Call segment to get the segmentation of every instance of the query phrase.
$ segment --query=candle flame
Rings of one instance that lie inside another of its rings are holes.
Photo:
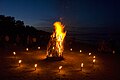
[[[82,50],[79,51],[82,52]]]
[[[83,67],[83,63],[81,63],[81,67]]]
[[[89,57],[91,54],[92,53],[89,53]]]
[[[59,69],[62,69],[62,66],[59,66]]]
[[[27,51],[30,49],[26,48],[26,52]]]
[[[93,56],[94,59],[97,57]]]
[[[36,67],[37,67],[37,64],[33,65]]]
[[[14,55],[16,55],[16,52],[13,52]]]
[[[93,59],[93,63],[95,63],[95,59]]]
[[[23,62],[21,61],[23,60],[19,60],[19,63]]]
[[[37,48],[40,49],[40,47]]]

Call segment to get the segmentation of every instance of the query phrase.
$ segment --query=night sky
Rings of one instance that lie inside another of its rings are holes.
[[[7,16],[11,16],[15,17],[15,19],[19,20],[23,20],[26,25],[32,25],[35,27],[50,27],[53,23],[54,22],[61,19],[64,24],[65,22],[65,25],[79,27],[90,27],[111,26],[120,26],[120,12],[119,1],[115,0],[0,0],[0,14],[3,15]]]

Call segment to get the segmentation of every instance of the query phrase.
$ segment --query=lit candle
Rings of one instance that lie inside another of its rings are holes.
[[[83,64],[83,63],[81,63],[81,70],[82,72]]]
[[[30,49],[26,48],[26,52],[27,51]]]
[[[91,54],[92,53],[89,53],[89,57]]]
[[[14,56],[16,55],[16,52],[13,52]]]
[[[95,63],[95,59],[93,59],[93,65]]]
[[[69,50],[72,51],[72,48]]]
[[[80,50],[80,54],[82,51],[83,50]]]
[[[22,61],[23,60],[19,60],[19,68],[20,66],[20,65]]]
[[[62,68],[62,66],[59,66],[59,73]]]
[[[94,59],[97,57],[93,56],[93,60]]]
[[[33,65],[35,66],[35,71],[37,67],[37,64]]]
[[[113,54],[115,54],[115,51],[113,49]]]
[[[38,47],[38,51],[40,48],[41,47]]]
[[[54,51],[54,46],[53,49]]]

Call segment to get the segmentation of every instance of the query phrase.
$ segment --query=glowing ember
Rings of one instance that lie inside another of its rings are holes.
[[[55,22],[54,25],[54,30],[52,36],[51,34],[51,38],[48,45],[47,50],[47,57],[62,57],[63,51],[64,49],[63,44],[65,36],[66,36],[66,32],[64,30],[64,26],[60,23],[62,22]]]
[[[115,51],[113,49],[113,54],[115,54]]]

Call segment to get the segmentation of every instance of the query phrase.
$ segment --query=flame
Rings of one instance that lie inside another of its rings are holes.
[[[93,59],[93,63],[95,63],[95,59]]]
[[[59,66],[59,70],[62,69],[62,66]]]
[[[47,56],[50,57],[54,57],[52,56],[57,57],[61,57],[64,50],[63,44],[65,36],[66,36],[66,32],[64,30],[64,24],[63,26],[61,22],[56,22],[52,25],[54,25],[54,31],[52,35],[51,34],[51,38],[48,45],[47,52]]]
[[[13,52],[14,55],[16,55],[16,52]]]
[[[19,63],[23,62],[21,61],[23,60],[19,60]]]
[[[81,63],[81,67],[83,67],[83,63]]]
[[[37,67],[37,64],[33,65],[36,67]]]

